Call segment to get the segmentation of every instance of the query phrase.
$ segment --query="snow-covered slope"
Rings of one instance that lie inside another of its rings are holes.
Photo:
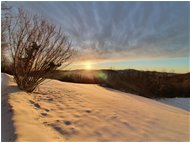
[[[166,98],[164,99],[159,99],[158,101],[162,102],[166,104],[174,106],[185,110],[190,111],[190,98]]]
[[[146,98],[101,87],[97,85],[68,83],[52,80],[47,80],[37,91],[32,94],[28,94],[18,90],[15,90],[16,86],[13,82],[9,83],[7,93],[9,93],[9,102],[12,107],[14,114],[13,118],[17,136],[17,142],[29,141],[31,142],[42,141],[46,142],[61,141],[80,141],[87,142],[91,141],[95,142],[116,141],[125,142],[140,141],[144,142],[151,141],[190,141],[189,135],[190,119],[189,121],[190,113],[187,111],[152,100]]]

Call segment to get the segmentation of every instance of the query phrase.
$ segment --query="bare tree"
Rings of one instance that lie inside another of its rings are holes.
[[[13,74],[19,88],[28,92],[32,92],[41,82],[43,82],[48,74],[59,67],[63,67],[68,64],[68,61],[72,55],[73,51],[71,48],[71,43],[68,38],[61,30],[56,28],[56,26],[50,23],[45,19],[35,15],[29,15],[21,9],[19,9],[18,16],[13,19],[9,19],[8,26],[8,33],[7,31],[9,41],[8,42],[11,50],[11,54],[13,62]]]
[[[7,58],[6,53],[8,50],[7,35],[6,37],[7,26],[8,28],[7,23],[8,19],[12,18],[11,17],[11,13],[10,15],[11,7],[6,3],[8,2],[2,2],[1,7],[1,67],[2,71],[7,71],[8,66],[8,62]]]

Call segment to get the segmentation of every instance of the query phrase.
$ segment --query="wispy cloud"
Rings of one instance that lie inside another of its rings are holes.
[[[58,25],[62,27],[65,32],[69,35],[73,42],[73,48],[75,48],[79,51],[77,59],[86,60],[122,60],[134,58],[151,58],[155,57],[159,58],[168,57],[185,57],[189,56],[189,8],[190,10],[189,2],[14,2],[13,5],[17,6],[21,5],[28,10],[45,16]]]

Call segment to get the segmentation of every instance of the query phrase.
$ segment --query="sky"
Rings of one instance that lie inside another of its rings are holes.
[[[25,2],[9,2],[14,7],[23,7],[28,12],[44,16],[59,27],[59,25],[72,41],[72,46],[77,52],[72,63],[68,68],[71,69],[81,69],[85,68],[100,69],[128,69],[151,70],[183,73],[190,72],[190,44],[189,40],[190,30],[190,2],[112,2],[55,2],[51,1],[45,2]]]

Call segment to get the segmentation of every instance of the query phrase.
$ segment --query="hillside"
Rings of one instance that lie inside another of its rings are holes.
[[[78,83],[84,83],[97,84],[111,88],[119,90],[124,92],[131,93],[150,98],[163,98],[184,97],[190,97],[190,73],[184,74],[165,73],[163,72],[141,71],[135,70],[73,70],[69,71],[55,71],[47,78],[56,79],[63,81]]]
[[[187,111],[163,104],[159,102],[146,98],[106,88],[93,84],[79,84],[62,82],[54,80],[46,80],[44,84],[40,86],[38,90],[31,94],[28,94],[18,89],[11,76],[3,74],[2,93],[2,104],[6,104],[8,101],[8,105],[2,105],[2,118],[3,122],[2,131],[2,141],[14,139],[18,142],[29,141],[34,142],[39,141],[43,142],[52,141],[95,141],[99,142],[112,141],[140,141],[144,142],[151,141],[181,141],[185,142],[189,141],[189,121],[190,113]],[[11,127],[11,123],[6,122],[12,118],[13,124]],[[10,133],[5,133],[5,130],[9,130]],[[13,135],[15,131],[17,135]]]

